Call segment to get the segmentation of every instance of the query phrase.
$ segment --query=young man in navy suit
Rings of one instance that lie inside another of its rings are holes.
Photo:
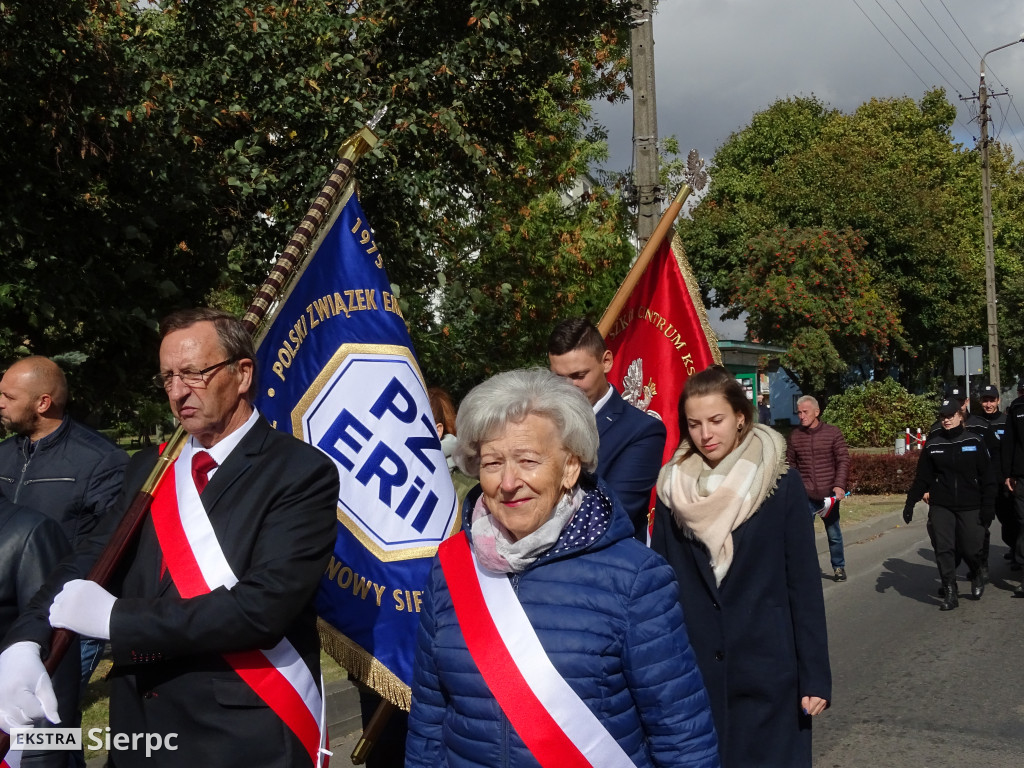
[[[600,439],[597,474],[623,505],[634,524],[635,538],[646,543],[651,494],[659,472],[666,439],[666,431],[662,422],[626,402],[606,377],[613,364],[613,356],[596,327],[584,318],[570,318],[559,323],[550,335],[548,345],[549,368],[552,372],[567,379],[585,393],[595,412]]]

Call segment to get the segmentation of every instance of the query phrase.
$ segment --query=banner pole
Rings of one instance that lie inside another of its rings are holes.
[[[297,266],[305,256],[308,245],[313,241],[324,222],[328,220],[339,196],[353,173],[355,162],[375,147],[379,140],[373,130],[386,111],[386,107],[379,110],[365,126],[346,140],[339,150],[340,159],[281,254],[242,319],[242,324],[251,335],[255,335],[273,303]]]
[[[627,300],[653,257],[660,247],[674,223],[685,201],[694,190],[701,190],[707,183],[707,174],[703,167],[704,163],[695,150],[690,150],[688,157],[688,169],[686,175],[686,182],[663,214],[650,238],[599,320],[597,327],[602,337],[607,337]]]

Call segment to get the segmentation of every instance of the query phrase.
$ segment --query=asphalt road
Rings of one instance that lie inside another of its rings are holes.
[[[833,682],[833,706],[814,721],[814,768],[963,768],[1018,768],[1024,764],[1024,599],[1010,598],[1021,574],[1011,574],[996,528],[990,559],[992,582],[979,602],[967,597],[970,583],[960,580],[960,608],[949,612],[939,612],[938,575],[925,527],[926,508],[920,505],[910,526],[905,526],[899,513],[888,514],[844,531],[848,582],[833,583],[826,542],[818,524],[818,555],[822,566]]]

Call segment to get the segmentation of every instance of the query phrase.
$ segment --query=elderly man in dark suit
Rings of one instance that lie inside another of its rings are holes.
[[[666,438],[666,431],[662,422],[627,403],[607,378],[614,359],[596,327],[584,318],[571,318],[558,324],[549,337],[548,347],[549,367],[552,372],[567,379],[585,393],[595,411],[599,435],[597,475],[603,480],[625,508],[634,524],[635,537],[646,543],[648,514],[650,510],[651,493],[660,469]]]
[[[0,656],[0,715],[8,721],[33,722],[42,712],[46,693],[37,652],[46,655],[51,625],[110,640],[114,663],[110,694],[111,766],[308,766],[319,764],[322,731],[319,650],[312,599],[334,543],[339,474],[321,452],[288,435],[274,431],[251,405],[255,377],[252,342],[236,319],[220,311],[200,309],[176,313],[162,322],[158,382],[190,438],[155,493],[151,514],[109,591],[83,579],[118,520],[110,514],[93,537],[58,568],[4,641],[9,647]],[[156,450],[135,455],[127,471],[125,499],[132,497],[155,462]]]

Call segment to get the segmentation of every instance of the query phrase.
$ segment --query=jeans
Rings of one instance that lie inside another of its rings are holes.
[[[81,666],[82,678],[81,682],[83,693],[92,675],[95,671],[99,664],[107,641],[93,638],[87,638],[83,637],[81,640]]]
[[[839,522],[840,518],[839,509],[841,502],[837,499],[827,517],[823,519],[829,550],[832,569],[845,568],[845,562],[843,540]],[[816,516],[817,511],[822,508],[822,500],[808,500],[809,511]]]

